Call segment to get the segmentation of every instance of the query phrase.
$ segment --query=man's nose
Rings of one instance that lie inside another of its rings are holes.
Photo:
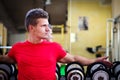
[[[46,31],[50,31],[50,27],[48,26],[46,26]]]

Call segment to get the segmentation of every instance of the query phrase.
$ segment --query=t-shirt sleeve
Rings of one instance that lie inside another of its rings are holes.
[[[15,46],[14,44],[11,49],[9,51],[7,55],[9,55],[7,56],[15,60],[15,48],[14,50]]]
[[[61,45],[56,43],[57,52],[56,56],[57,60],[58,61],[63,58],[65,57],[66,53],[65,49],[64,48],[63,49]]]

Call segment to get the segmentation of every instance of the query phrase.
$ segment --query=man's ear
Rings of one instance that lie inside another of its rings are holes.
[[[33,26],[31,25],[29,25],[28,30],[29,31],[33,30]]]

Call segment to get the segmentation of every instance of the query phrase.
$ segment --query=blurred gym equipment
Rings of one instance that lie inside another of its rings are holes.
[[[0,62],[0,80],[17,80],[17,75],[16,68],[14,64],[10,64],[2,62]]]
[[[7,54],[7,51],[13,47],[11,46],[0,46],[0,54],[3,55]],[[3,50],[6,49],[5,51]]]
[[[114,62],[113,63],[113,67],[111,69],[111,73],[115,79],[116,80],[120,80],[120,61],[116,61]]]
[[[111,79],[109,70],[107,68],[104,64],[100,62],[95,62],[97,63],[94,63],[90,65],[87,67],[86,80],[110,80]]]
[[[76,62],[74,62],[67,64],[67,65],[65,69],[66,75],[66,80],[84,80],[85,79],[85,75],[83,66],[80,64]]]
[[[3,48],[9,49],[13,47],[11,46],[0,46],[1,50]]]
[[[103,53],[103,56],[106,52],[106,48],[103,48],[102,45],[98,45],[94,48],[90,47],[87,47],[86,49],[89,53],[97,55],[95,56],[97,57],[101,57]]]
[[[56,71],[55,76],[56,74],[56,80],[60,80],[60,68],[58,64],[56,64]]]
[[[111,62],[118,61],[120,61],[120,15],[115,18],[111,18],[107,20],[107,25],[106,34],[107,34],[106,37],[107,35],[106,42],[106,56],[107,56],[111,57],[109,58]]]
[[[90,47],[88,47],[86,49],[87,51],[94,54],[95,53],[101,50],[102,46],[103,45],[99,45],[94,48]]]

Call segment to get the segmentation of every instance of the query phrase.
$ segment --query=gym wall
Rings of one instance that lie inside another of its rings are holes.
[[[9,42],[10,40],[9,44],[12,45],[17,42],[20,41],[25,41],[26,39],[26,33],[20,33],[22,34],[17,33],[19,34],[14,34],[10,35]]]
[[[112,0],[112,14],[113,18],[118,16],[119,14],[120,16],[120,8],[119,10],[120,5],[118,4],[120,4],[120,0]]]
[[[96,55],[91,54],[86,51],[86,47],[94,47],[98,45],[103,45],[101,46],[106,47],[106,22],[107,18],[111,18],[112,12],[111,4],[110,6],[109,4],[105,5],[101,4],[99,0],[90,0],[92,1],[86,0],[69,0],[68,9],[68,24],[70,27],[70,33],[74,33],[76,36],[76,41],[72,43],[70,43],[71,47],[70,51],[71,51],[72,54],[76,54],[87,57],[92,58],[96,57],[94,56]],[[88,30],[79,30],[78,27],[78,18],[81,16],[86,16],[88,19]]]
[[[55,41],[61,44],[62,46],[65,50],[70,51],[70,29],[71,28],[67,27],[67,33],[53,33],[53,41]],[[63,27],[63,25],[61,25],[59,26]]]

